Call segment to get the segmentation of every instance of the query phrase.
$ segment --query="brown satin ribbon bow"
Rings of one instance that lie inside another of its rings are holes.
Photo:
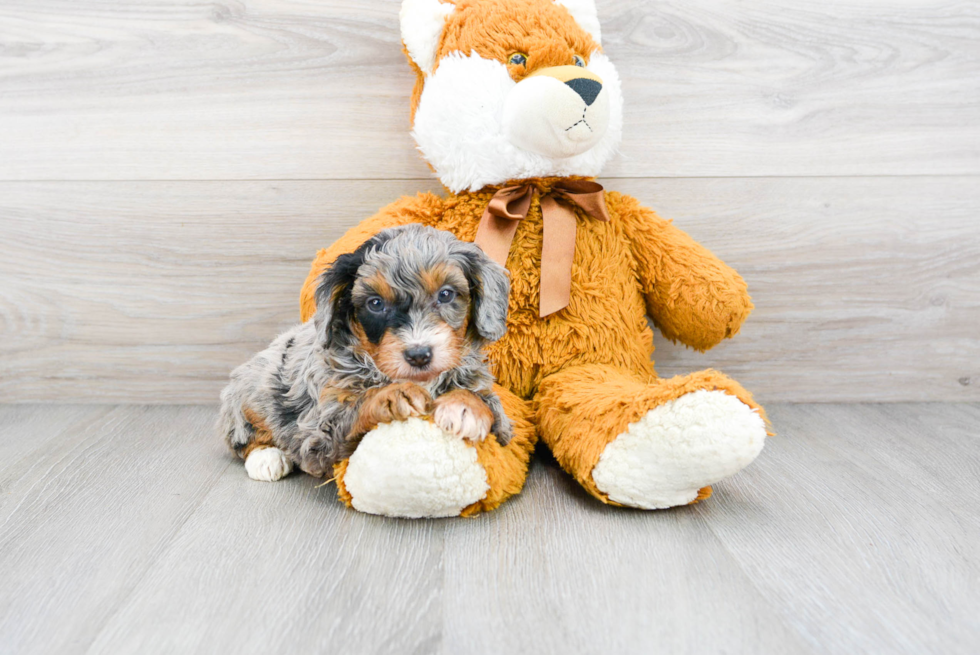
[[[575,248],[576,230],[576,217],[573,209],[558,202],[558,198],[574,204],[598,220],[609,221],[602,186],[596,182],[585,180],[566,180],[558,183],[545,193],[539,195],[543,221],[543,243],[541,260],[540,317],[547,316],[564,308],[569,304],[571,284],[571,271]],[[474,241],[489,257],[501,265],[505,266],[518,223],[527,216],[533,197],[540,194],[535,186],[529,184],[502,188],[496,192],[484,212]]]

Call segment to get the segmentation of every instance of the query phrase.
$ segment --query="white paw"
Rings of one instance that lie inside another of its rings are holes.
[[[251,479],[259,481],[277,481],[292,472],[292,464],[284,452],[274,447],[266,447],[253,449],[247,457],[245,463],[246,472]]]
[[[492,421],[476,414],[464,403],[448,402],[442,404],[438,404],[434,412],[433,417],[435,424],[444,430],[461,438],[480,442],[486,438],[492,426]]]
[[[486,496],[489,486],[486,473],[478,461],[476,450],[457,437],[424,420],[412,418],[383,425],[366,434],[349,460],[343,482],[351,496],[353,508],[367,513],[406,518],[458,516],[463,509]]]
[[[762,450],[766,437],[766,427],[760,415],[733,396],[721,391],[702,390],[687,394],[651,410],[606,446],[592,474],[597,487],[612,500],[625,505],[647,509],[656,509],[688,504],[696,498],[699,489],[729,477],[751,463]]]

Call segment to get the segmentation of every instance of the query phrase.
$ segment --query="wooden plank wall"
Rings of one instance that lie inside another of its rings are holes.
[[[297,293],[316,249],[400,194],[439,189],[408,136],[407,100],[413,79],[399,49],[396,0],[260,0],[244,2],[189,0],[7,0],[0,5],[0,401],[214,402],[228,371],[297,318]],[[618,64],[627,98],[625,142],[602,182],[637,196],[736,266],[751,285],[758,308],[738,338],[702,356],[658,340],[657,365],[663,375],[711,366],[733,373],[765,401],[980,400],[980,4],[929,0],[854,0],[820,5],[802,1],[599,0],[606,50]]]

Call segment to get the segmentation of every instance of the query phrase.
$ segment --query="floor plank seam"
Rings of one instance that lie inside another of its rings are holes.
[[[118,601],[102,622],[97,631],[93,632],[91,641],[86,647],[85,652],[89,653],[94,645],[99,639],[107,627],[112,623],[113,619],[123,611],[126,604],[140,588],[149,573],[153,568],[168,551],[184,529],[187,524],[203,505],[230,467],[236,463],[235,461],[228,461],[225,467],[215,474],[207,488],[196,503],[186,513],[173,528],[168,537],[162,540],[155,552],[151,555],[142,571],[130,588]]]

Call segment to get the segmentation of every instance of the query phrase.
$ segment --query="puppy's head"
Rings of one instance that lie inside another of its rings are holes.
[[[506,271],[471,243],[461,242],[449,233],[418,225],[409,225],[383,231],[352,253],[340,256],[321,278],[317,293],[317,312],[314,319],[319,339],[324,347],[359,347],[372,358],[380,371],[393,380],[427,381],[459,365],[461,357],[469,350],[500,338],[505,333],[509,286]]]

